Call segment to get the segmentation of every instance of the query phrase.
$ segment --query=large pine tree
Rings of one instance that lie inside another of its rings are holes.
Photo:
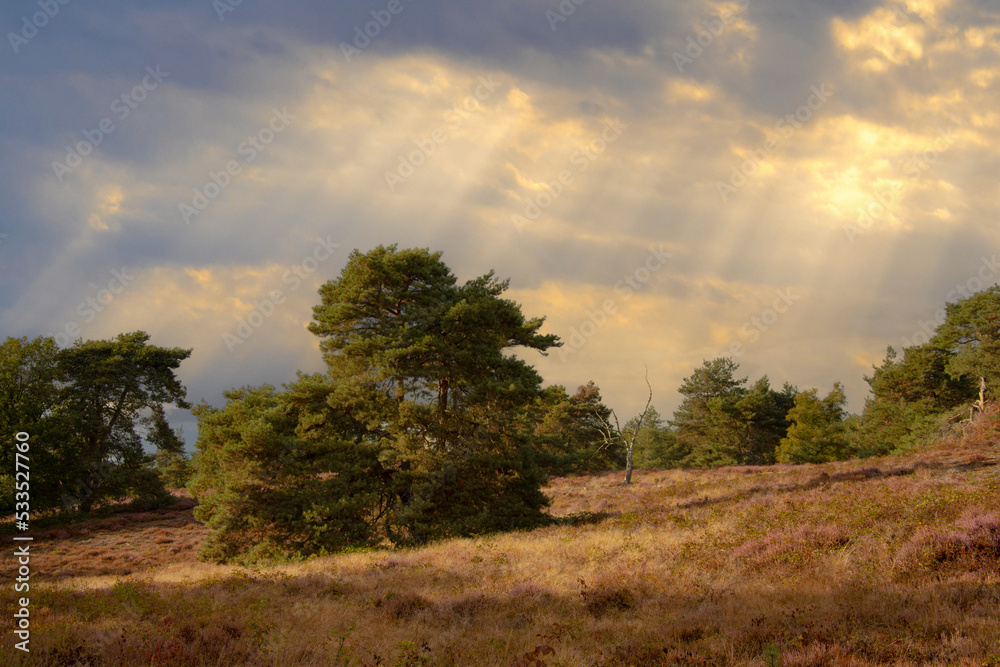
[[[517,346],[543,352],[558,343],[555,336],[538,334],[542,318],[527,320],[517,304],[501,297],[508,285],[490,273],[460,285],[437,253],[422,249],[399,250],[393,245],[351,254],[340,276],[322,286],[310,330],[321,338],[321,349],[329,370],[325,376],[304,376],[280,393],[269,386],[232,391],[224,409],[199,406],[198,472],[192,486],[200,501],[198,516],[214,528],[205,555],[222,560],[272,555],[319,553],[386,540],[396,544],[417,543],[437,538],[531,527],[545,522],[547,499],[540,491],[546,475],[537,458],[537,424],[541,378],[531,366],[509,354]]]
[[[492,272],[459,285],[439,254],[425,249],[399,250],[394,246],[381,246],[365,254],[354,250],[340,276],[320,288],[322,303],[315,308],[310,331],[319,336],[332,381],[351,390],[340,394],[342,408],[360,417],[370,431],[380,436],[381,458],[401,486],[400,506],[392,511],[388,528],[398,540],[423,540],[440,536],[527,526],[540,522],[546,501],[539,488],[545,476],[535,459],[528,416],[541,391],[541,378],[532,367],[508,352],[518,347],[544,351],[559,344],[556,336],[539,334],[544,318],[526,319],[518,304],[501,297],[509,282],[498,280]]]

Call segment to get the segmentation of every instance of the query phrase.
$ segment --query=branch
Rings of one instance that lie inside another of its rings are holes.
[[[618,418],[613,408],[610,411],[615,423],[614,427],[601,415],[597,415],[601,422],[604,428],[602,433],[605,443],[598,451],[613,444],[616,439],[620,439],[623,444],[627,444],[624,439]],[[649,396],[645,407],[639,418],[635,431],[632,438],[633,445],[642,423],[645,418],[652,400],[652,390],[648,380],[648,365],[646,368],[646,382],[649,389]]]
[[[648,365],[646,366],[645,379],[649,392],[649,396],[643,411],[640,416],[633,434],[630,446],[634,447],[635,442],[638,436],[643,421],[647,415],[652,398],[652,389],[648,379]]]
[[[602,433],[605,443],[601,448],[612,445],[616,439],[621,437],[621,431],[619,422],[615,412],[612,408],[610,412],[615,422],[614,428],[602,415],[598,414],[597,415],[604,427]]]

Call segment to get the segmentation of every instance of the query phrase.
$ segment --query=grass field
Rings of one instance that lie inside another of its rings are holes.
[[[1000,665],[1000,438],[995,414],[971,432],[928,450],[904,456],[818,465],[724,468],[705,471],[636,471],[632,487],[623,487],[620,473],[554,479],[546,489],[561,525],[521,533],[451,540],[412,550],[373,550],[256,569],[220,566],[196,560],[206,529],[192,519],[190,498],[167,510],[114,517],[36,532],[31,564],[31,657],[12,649],[12,635],[5,636],[0,665],[681,665]],[[4,578],[13,581],[12,559],[4,558]]]

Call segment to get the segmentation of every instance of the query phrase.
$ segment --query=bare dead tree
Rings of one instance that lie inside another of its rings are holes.
[[[626,468],[624,485],[630,485],[633,467],[633,457],[634,449],[642,424],[648,413],[652,398],[652,390],[648,378],[648,365],[646,369],[645,380],[650,393],[643,411],[640,415],[630,438],[625,437],[616,414],[612,408],[611,415],[614,421],[614,426],[601,416],[605,446],[614,446],[622,442],[626,448]]]
[[[967,421],[971,424],[974,420],[976,412],[985,412],[985,400],[986,384],[984,376],[980,376],[979,393],[979,399],[973,402],[970,409],[970,415]]]
[[[985,412],[986,403],[985,396],[987,388],[985,378],[980,375],[979,392],[979,396],[978,400],[973,401],[969,409],[969,417],[961,419],[954,424],[947,424],[945,428],[960,428],[964,434],[967,428],[974,423],[976,412]],[[949,418],[949,422],[959,419],[964,413],[965,408],[962,408],[959,412]]]

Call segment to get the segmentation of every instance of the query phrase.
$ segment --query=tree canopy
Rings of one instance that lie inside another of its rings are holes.
[[[695,466],[738,464],[764,464],[773,462],[775,450],[787,427],[786,415],[792,404],[797,390],[787,383],[781,392],[773,391],[766,375],[746,388],[747,379],[735,377],[739,366],[732,358],[724,357],[707,361],[682,383],[678,390],[685,398],[674,414],[671,423],[677,438],[677,454],[684,455],[679,464]]]
[[[58,350],[54,339],[39,337],[32,340],[21,338],[8,338],[0,346],[0,436],[4,443],[14,443],[17,432],[25,432],[32,436],[37,444],[32,453],[33,460],[31,484],[34,508],[39,510],[57,505],[61,486],[61,471],[72,462],[59,460],[64,453],[57,445],[60,436],[48,417],[58,404],[58,394],[56,361]],[[13,510],[15,486],[15,447],[4,446],[0,455],[3,465],[0,475],[0,496],[4,509]]]
[[[951,379],[963,379],[975,385],[981,376],[994,392],[1000,391],[1000,286],[995,285],[955,303],[947,304],[945,321],[936,329],[934,338],[926,345],[929,349],[942,351],[948,355],[944,369]]]
[[[604,470],[620,467],[625,464],[624,448],[611,446],[608,442],[606,427],[612,411],[603,403],[599,389],[593,381],[583,385],[579,386],[575,394],[570,396],[562,385],[555,385],[545,388],[538,399],[535,433],[540,457],[550,474]]]
[[[120,335],[114,340],[78,341],[71,347],[59,350],[52,338],[8,339],[0,350],[2,426],[6,435],[23,429],[33,436],[32,455],[38,463],[33,468],[32,500],[35,510],[65,505],[88,512],[97,501],[130,498],[158,503],[166,500],[163,484],[153,469],[153,456],[146,451],[146,446],[162,452],[182,452],[183,444],[166,420],[164,405],[188,408],[184,389],[175,376],[175,371],[192,350],[162,348],[148,344],[149,334],[141,331]]]
[[[517,304],[501,297],[509,285],[491,272],[460,285],[439,255],[424,249],[400,250],[394,245],[351,254],[340,275],[321,286],[309,331],[320,337],[327,375],[301,378],[278,393],[272,387],[248,388],[229,394],[226,408],[199,407],[198,473],[192,486],[200,500],[199,516],[217,528],[206,554],[228,560],[256,543],[258,550],[312,553],[381,540],[412,544],[442,537],[530,527],[546,522],[547,499],[539,490],[546,477],[545,466],[559,463],[544,453],[548,428],[574,434],[580,449],[588,449],[588,415],[601,409],[597,390],[570,403],[565,419],[552,414],[564,400],[555,392],[543,393],[539,373],[509,352],[517,348],[544,352],[560,343],[555,335],[539,334],[544,318],[527,319]],[[330,532],[321,525],[346,521],[352,528]],[[261,527],[280,524],[269,538]]]
[[[776,453],[776,460],[781,463],[822,463],[846,458],[848,453],[844,407],[846,400],[842,385],[836,382],[833,388],[824,399],[819,398],[817,389],[810,389],[795,396],[794,405],[788,413],[788,419],[791,424],[787,431],[787,436],[782,438]]]
[[[859,455],[877,455],[908,449],[928,439],[947,425],[955,409],[960,410],[975,397],[979,377],[986,379],[987,386],[996,391],[1000,382],[996,368],[997,332],[990,329],[997,311],[998,288],[991,289],[946,306],[946,317],[930,341],[903,349],[902,357],[890,346],[881,365],[873,367],[873,374],[865,378],[872,391],[850,436]]]

